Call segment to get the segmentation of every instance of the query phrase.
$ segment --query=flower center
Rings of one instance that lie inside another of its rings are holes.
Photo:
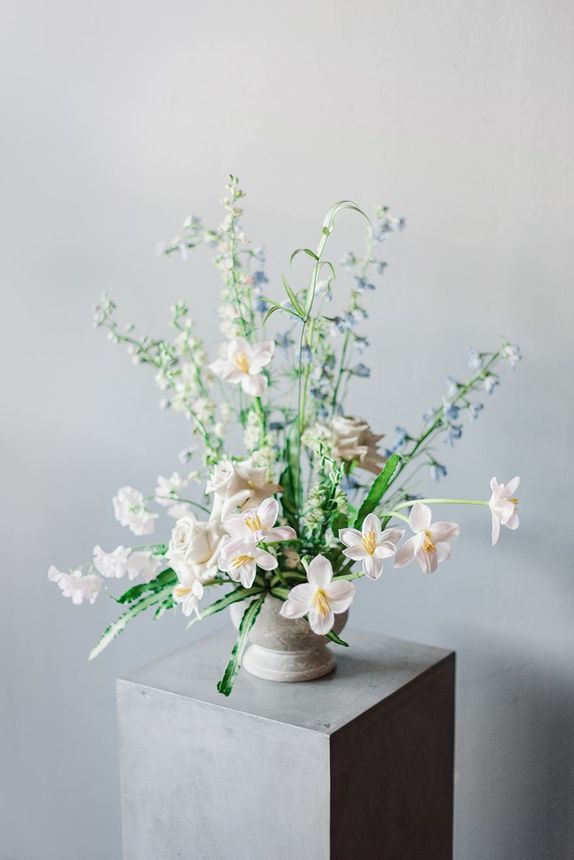
[[[424,538],[422,547],[423,551],[427,553],[431,553],[436,551],[436,547],[432,538],[430,531],[426,530],[424,532]]]
[[[175,597],[179,599],[184,599],[191,592],[191,588],[182,585],[178,585],[174,590]]]
[[[324,617],[327,616],[330,610],[330,605],[326,594],[323,589],[319,588],[315,593],[313,599],[314,607],[318,614]]]
[[[235,557],[232,561],[232,567],[236,569],[252,561],[253,560],[253,556],[246,554]]]
[[[234,361],[235,366],[243,373],[247,374],[249,371],[249,364],[248,359],[245,353],[241,352],[235,356]]]
[[[519,499],[515,497],[514,497],[509,500],[515,505],[513,506],[517,507],[519,503]]]
[[[247,516],[245,519],[245,524],[248,529],[253,532],[259,532],[262,528],[262,524],[260,519],[258,515],[253,516]]]
[[[375,532],[371,530],[366,533],[362,538],[363,547],[368,554],[372,556],[377,546],[376,536]]]

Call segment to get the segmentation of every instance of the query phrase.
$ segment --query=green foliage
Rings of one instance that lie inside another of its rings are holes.
[[[91,661],[101,653],[116,637],[122,633],[129,621],[147,609],[160,603],[163,603],[170,594],[173,586],[169,584],[136,602],[114,622],[108,626],[90,653],[88,659]]]
[[[137,600],[143,595],[149,592],[156,593],[168,585],[173,587],[177,581],[177,577],[173,569],[168,568],[159,574],[153,580],[133,586],[116,599],[119,604],[131,603]]]
[[[360,528],[366,516],[375,510],[379,504],[401,464],[403,458],[402,455],[397,453],[390,456],[383,469],[375,479],[372,484],[370,489],[359,510],[354,522],[354,528]]]
[[[238,637],[232,651],[231,658],[227,666],[222,679],[218,682],[217,687],[218,691],[224,695],[229,696],[232,690],[235,678],[239,671],[244,653],[248,643],[248,635],[256,620],[265,599],[265,595],[261,595],[253,600],[246,609],[242,617],[239,629]]]
[[[247,589],[242,586],[239,586],[230,592],[203,609],[201,611],[199,616],[194,616],[189,622],[187,626],[188,628],[200,621],[227,608],[234,603],[245,600],[252,596],[261,594],[263,589],[259,587],[254,587]]]
[[[326,634],[326,638],[337,645],[345,647],[349,647],[348,643],[344,640],[339,637],[338,634],[332,630]]]

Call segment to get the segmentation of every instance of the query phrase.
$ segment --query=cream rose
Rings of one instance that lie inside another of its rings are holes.
[[[169,560],[178,576],[185,577],[194,576],[200,581],[204,581],[214,575],[217,570],[217,561],[222,538],[222,534],[218,524],[214,521],[200,522],[191,514],[178,520],[172,532],[167,554]]]
[[[378,442],[384,437],[372,433],[367,421],[351,416],[336,416],[331,422],[329,428],[331,436],[331,446],[333,454],[337,459],[356,462],[358,466],[375,474],[379,472],[385,459],[377,450]]]
[[[207,484],[206,491],[213,494],[214,500],[211,519],[218,522],[225,518],[236,508],[249,508],[258,506],[262,501],[280,491],[280,487],[267,481],[266,468],[254,466],[251,459],[235,462],[224,460],[215,467]]]

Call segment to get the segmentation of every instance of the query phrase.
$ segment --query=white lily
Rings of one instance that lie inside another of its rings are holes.
[[[323,555],[318,555],[310,563],[307,572],[308,581],[292,588],[287,599],[283,604],[280,611],[285,618],[293,619],[300,618],[307,614],[311,629],[318,635],[326,635],[332,628],[335,620],[334,616],[347,610],[353,601],[355,590],[354,584],[346,580],[333,581],[333,572],[331,563]]]
[[[178,582],[175,586],[172,593],[173,598],[176,603],[181,604],[184,616],[188,617],[194,612],[199,616],[198,603],[204,592],[204,588],[192,567],[180,566],[177,570]]]
[[[296,537],[296,533],[293,528],[286,526],[275,526],[279,512],[279,504],[274,498],[267,498],[257,508],[251,509],[240,514],[231,516],[224,520],[222,524],[224,529],[231,537],[245,541],[256,543],[263,541],[269,543],[289,540]]]
[[[402,568],[416,560],[423,573],[433,573],[437,568],[438,564],[450,557],[450,544],[458,536],[460,529],[456,523],[442,521],[431,524],[432,514],[431,509],[426,505],[418,502],[413,505],[409,518],[409,524],[414,534],[398,551],[395,558],[395,567]]]
[[[344,528],[339,531],[339,539],[348,547],[342,552],[346,557],[353,560],[362,562],[362,569],[366,576],[374,580],[378,579],[382,573],[384,559],[394,556],[397,550],[396,544],[403,536],[404,530],[393,528],[382,530],[379,518],[375,514],[371,513],[364,519],[361,531],[353,528]]]
[[[490,483],[492,494],[488,504],[492,515],[492,545],[494,546],[497,542],[499,537],[501,524],[513,530],[517,529],[519,525],[519,517],[517,509],[518,503],[518,499],[515,495],[520,483],[520,479],[517,475],[507,484],[498,484],[497,479],[493,477]]]
[[[232,538],[222,545],[218,563],[220,570],[227,572],[232,580],[239,582],[246,588],[251,588],[256,575],[256,568],[260,567],[264,570],[274,570],[278,565],[278,561],[274,556],[258,547],[251,541]]]
[[[227,349],[227,357],[215,361],[210,364],[210,369],[222,379],[230,383],[239,384],[246,393],[253,396],[261,396],[267,387],[267,379],[261,372],[271,361],[275,346],[274,341],[265,341],[252,345],[244,338],[237,337],[228,342]]]

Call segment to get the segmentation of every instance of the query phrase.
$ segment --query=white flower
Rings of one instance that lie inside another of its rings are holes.
[[[173,530],[168,548],[167,557],[178,577],[192,575],[202,581],[209,579],[217,572],[217,558],[221,543],[221,534],[218,523],[212,521],[206,522],[199,522],[192,513],[178,520]]]
[[[519,499],[514,496],[520,484],[520,478],[517,476],[511,480],[508,484],[499,484],[494,476],[490,483],[492,494],[489,502],[489,506],[492,516],[492,543],[493,547],[497,543],[499,536],[501,523],[512,530],[518,529],[519,523],[519,517],[517,509]]]
[[[113,500],[114,513],[116,518],[123,526],[128,526],[133,533],[140,536],[152,533],[154,529],[154,521],[158,515],[149,512],[146,507],[145,500],[142,494],[131,487],[127,486],[119,489]]]
[[[171,504],[172,499],[177,500],[187,485],[187,481],[176,471],[173,471],[170,477],[157,476],[157,484],[154,493],[155,501],[162,506],[167,507]]]
[[[151,553],[146,551],[135,551],[129,556],[127,564],[127,572],[129,581],[139,577],[145,582],[151,581],[156,575],[159,569],[162,565],[162,561]]]
[[[252,346],[244,338],[236,337],[227,344],[227,357],[214,361],[209,368],[218,376],[224,380],[236,384],[241,384],[243,390],[248,394],[261,397],[267,385],[267,379],[260,371],[270,363],[274,350],[274,341],[264,341]]]
[[[120,545],[111,552],[107,553],[97,544],[93,551],[93,557],[94,565],[99,573],[106,578],[121,578],[127,573],[127,562],[130,551],[130,548],[126,548]]]
[[[74,605],[81,605],[85,599],[91,604],[93,604],[101,588],[102,581],[100,577],[94,574],[83,576],[80,570],[73,570],[68,573],[59,571],[53,564],[49,569],[48,574],[49,580],[56,583],[62,592],[63,596],[71,599]]]
[[[192,569],[182,569],[177,571],[178,578],[178,582],[174,588],[172,596],[175,602],[182,605],[182,611],[184,616],[188,617],[194,612],[199,616],[198,607],[198,601],[202,598],[204,591],[203,585],[197,577]]]
[[[219,568],[227,573],[233,581],[240,581],[245,588],[250,588],[255,578],[257,566],[265,570],[274,570],[278,565],[278,561],[273,555],[259,548],[251,541],[231,538],[223,544],[219,558]]]
[[[396,528],[392,528],[382,531],[380,521],[376,514],[371,513],[364,519],[361,531],[353,528],[344,528],[339,531],[339,538],[348,548],[343,551],[344,555],[351,559],[362,562],[362,569],[366,576],[374,580],[379,578],[383,569],[383,560],[393,556],[396,552],[396,543],[402,538],[404,531]]]
[[[521,359],[521,352],[519,347],[504,341],[501,351],[503,358],[507,360],[510,367],[514,370]]]
[[[257,506],[265,499],[280,491],[280,486],[267,482],[266,468],[254,466],[251,459],[238,462],[223,460],[215,467],[206,486],[206,492],[214,494],[214,504],[211,518],[226,518],[234,508],[249,508]]]
[[[324,556],[318,555],[310,562],[307,574],[308,582],[296,586],[290,590],[288,598],[284,603],[280,611],[283,616],[290,619],[300,618],[307,614],[311,629],[318,635],[325,635],[332,629],[334,622],[334,615],[346,611],[352,603],[355,591],[354,583],[345,580],[339,581],[333,579],[333,572],[331,564]]]
[[[436,571],[438,564],[450,557],[450,544],[458,535],[460,530],[458,525],[453,522],[437,522],[431,525],[432,513],[430,507],[418,502],[412,507],[409,519],[409,524],[415,536],[409,539],[399,550],[395,558],[395,567],[400,568],[404,567],[415,559],[424,573],[431,573]]]
[[[288,526],[275,527],[279,511],[279,504],[274,498],[268,498],[261,503],[258,508],[249,510],[243,513],[229,517],[223,521],[222,526],[231,537],[245,541],[256,543],[262,541],[269,543],[289,540],[297,537],[294,529]]]

